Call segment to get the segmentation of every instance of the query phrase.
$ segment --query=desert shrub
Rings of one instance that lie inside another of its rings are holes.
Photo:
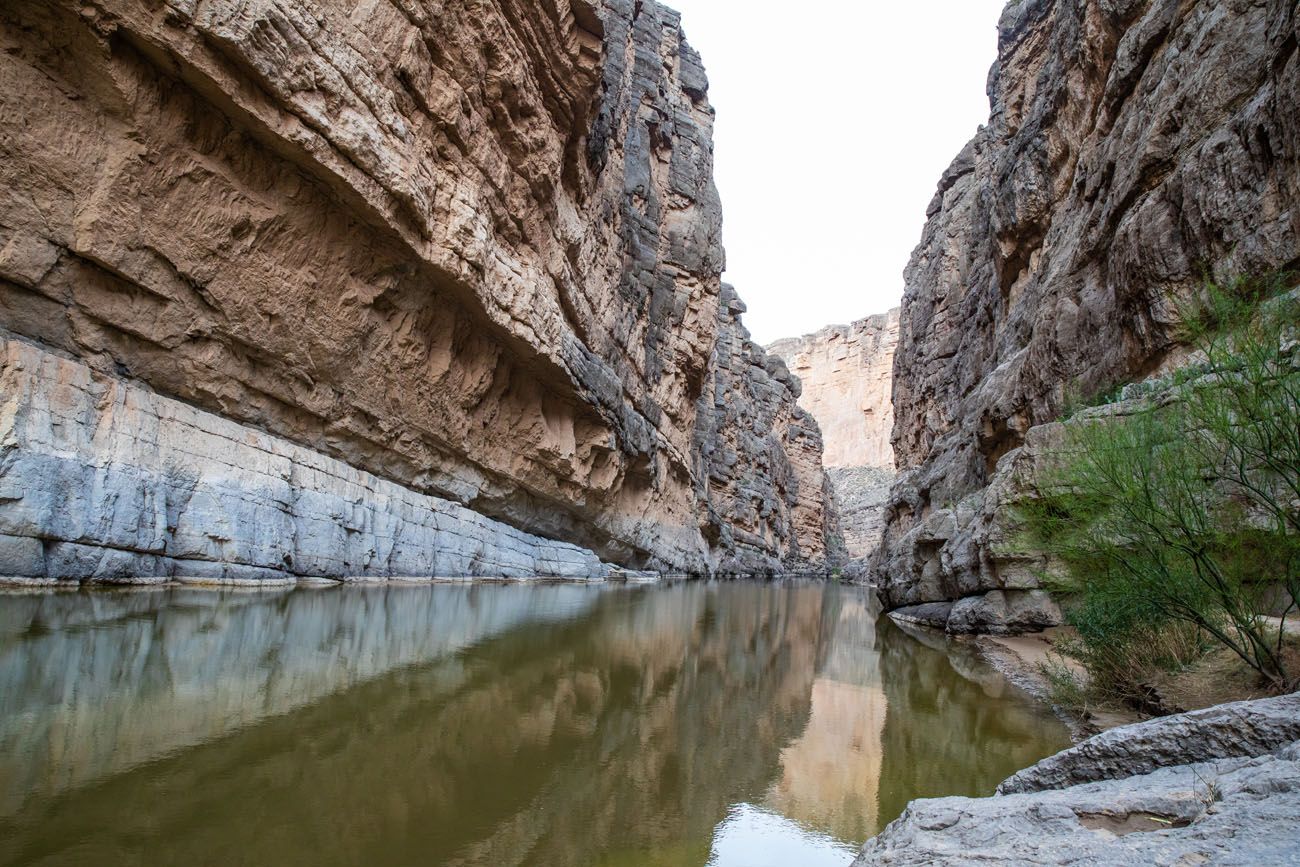
[[[1036,495],[1022,505],[1023,524],[1032,542],[1063,563],[1066,573],[1055,582],[1078,596],[1067,616],[1080,633],[1072,654],[1084,664],[1098,687],[1140,707],[1143,687],[1139,673],[1144,665],[1183,665],[1203,638],[1228,646],[1275,691],[1288,691],[1298,685],[1283,660],[1281,632],[1262,619],[1279,584],[1285,588],[1286,616],[1300,604],[1300,356],[1296,338],[1300,304],[1293,295],[1272,298],[1245,282],[1225,289],[1209,286],[1200,304],[1183,312],[1185,336],[1202,357],[1184,373],[1169,377],[1164,386],[1110,412],[1082,414],[1068,424],[1064,448],[1038,479]]]

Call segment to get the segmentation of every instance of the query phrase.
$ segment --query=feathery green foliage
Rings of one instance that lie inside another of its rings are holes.
[[[1196,658],[1206,638],[1232,649],[1274,691],[1291,691],[1298,685],[1284,658],[1282,633],[1262,620],[1282,587],[1284,616],[1300,607],[1300,345],[1297,341],[1300,301],[1293,295],[1276,296],[1268,284],[1244,281],[1224,289],[1209,286],[1202,304],[1183,310],[1184,336],[1202,358],[1119,412],[1085,414],[1069,422],[1064,452],[1038,481],[1037,496],[1022,504],[1021,515],[1031,542],[1064,563],[1066,574],[1057,587],[1078,594],[1069,618],[1080,634],[1070,654],[1082,661],[1099,690],[1140,706],[1144,689],[1138,672],[1149,663],[1173,668]]]

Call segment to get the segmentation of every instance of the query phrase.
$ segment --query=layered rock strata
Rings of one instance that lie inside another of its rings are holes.
[[[815,429],[796,435],[761,424],[794,412],[793,395],[756,383],[776,403],[754,417],[752,435],[714,452],[737,462],[726,473],[744,477],[744,498],[712,483],[719,466],[703,449],[722,425],[708,394],[716,381],[743,381],[764,362],[722,353],[720,209],[711,175],[713,114],[699,57],[684,41],[676,13],[640,0],[463,3],[176,0],[14,1],[0,15],[0,323],[16,336],[85,363],[97,376],[129,381],[242,426],[245,436],[274,435],[421,496],[444,499],[529,534],[571,542],[617,564],[705,574],[719,567],[764,573],[821,562],[828,533]],[[755,522],[753,502],[785,504]],[[39,480],[9,475],[5,483],[33,489]],[[51,525],[41,538],[70,543]],[[781,477],[783,463],[805,469]]]
[[[721,555],[712,562],[713,573],[726,575],[798,573],[823,574],[843,557],[832,490],[821,464],[822,439],[817,422],[795,402],[800,395],[800,384],[781,360],[754,343],[739,317],[746,309],[732,287],[724,283],[717,341],[710,363],[711,376],[699,406],[696,450],[700,457],[699,476],[707,480],[701,499],[708,503],[704,532],[711,549]]]
[[[894,382],[894,449],[902,473],[891,494],[876,575],[889,606],[954,600],[971,610],[961,629],[1007,628],[1002,612],[1042,608],[1023,556],[1005,562],[979,531],[991,524],[975,517],[997,509],[995,490],[1036,427],[1055,420],[1069,396],[1087,396],[1159,371],[1182,355],[1175,338],[1178,303],[1196,293],[1206,275],[1221,281],[1293,268],[1300,260],[1300,72],[1295,4],[1238,0],[1087,2],[1080,0],[1027,0],[1008,5],[1000,23],[999,56],[989,79],[991,118],[945,173],[929,210],[929,222],[908,267]]]
[[[860,574],[878,547],[883,534],[885,509],[895,474],[891,469],[880,467],[838,467],[826,469],[834,493],[836,510],[839,521],[846,555],[858,565],[856,571]]]
[[[894,355],[898,340],[900,311],[896,309],[846,325],[833,325],[805,337],[784,339],[767,346],[768,352],[782,359],[801,384],[799,403],[818,423],[824,442],[823,460],[834,489],[845,551],[849,557],[865,562],[877,549],[884,528],[883,513],[895,467],[891,441],[893,418],[891,392]]]
[[[915,801],[883,833],[866,844],[854,867],[878,864],[981,864],[1003,862],[1044,864],[1139,863],[1286,864],[1300,858],[1300,741],[1296,740],[1300,698],[1290,696],[1256,702],[1244,702],[1109,731],[1013,776],[992,799],[948,798]]]
[[[300,576],[375,577],[444,576],[602,578],[609,571],[591,551],[533,536],[449,501],[416,492],[316,452],[90,370],[85,364],[57,357],[20,341],[0,339],[0,563],[0,575],[35,579],[138,583],[160,578],[195,583],[289,582]]]
[[[900,308],[865,318],[848,325],[833,325],[803,337],[783,339],[770,344],[766,351],[781,358],[801,382],[800,405],[817,419],[824,441],[823,463],[828,467],[895,467],[892,444],[893,414],[891,393],[894,357],[899,335]]]

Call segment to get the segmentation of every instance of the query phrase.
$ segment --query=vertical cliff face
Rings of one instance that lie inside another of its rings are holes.
[[[1000,21],[999,57],[989,80],[991,119],[945,172],[929,211],[929,223],[909,265],[894,379],[895,453],[903,474],[893,491],[878,576],[892,605],[961,599],[967,608],[989,603],[1005,613],[1031,601],[1037,581],[997,543],[995,504],[980,493],[1012,469],[1029,430],[1055,418],[1070,392],[1085,396],[1151,374],[1180,354],[1172,335],[1177,303],[1195,292],[1206,274],[1223,280],[1292,267],[1300,260],[1300,76],[1295,5],[1281,0],[1106,0],[1023,0],[1009,4]]]
[[[723,284],[717,341],[710,364],[712,375],[700,403],[696,445],[700,460],[697,475],[702,481],[701,498],[708,502],[706,538],[715,554],[714,571],[723,574],[823,573],[838,564],[843,552],[831,488],[822,468],[822,438],[816,420],[796,404],[801,388],[782,360],[754,343],[739,317],[746,309],[731,286]]]
[[[810,335],[780,340],[768,346],[767,351],[783,359],[803,386],[799,404],[818,420],[825,443],[823,461],[826,467],[895,467],[890,438],[893,430],[892,387],[893,361],[899,333],[900,310],[896,308],[885,313],[861,319],[847,326],[834,325]]]
[[[799,403],[818,423],[825,443],[823,460],[834,491],[840,527],[847,556],[863,561],[877,549],[883,530],[884,507],[894,475],[894,458],[890,439],[893,427],[891,388],[894,356],[899,334],[900,311],[896,309],[849,324],[830,326],[814,334],[777,341],[768,347],[768,352],[784,360],[801,384]]]
[[[99,382],[126,380],[247,427],[270,433],[418,494],[461,505],[509,527],[582,546],[618,563],[703,573],[732,554],[726,528],[753,529],[746,503],[709,485],[703,450],[720,426],[707,395],[721,375],[716,348],[722,341],[720,209],[712,179],[711,110],[700,60],[684,41],[677,15],[653,2],[572,0],[542,3],[387,0],[355,4],[298,0],[93,0],[88,4],[15,0],[0,12],[0,311],[9,334],[87,368]],[[760,465],[775,443],[792,443],[803,477],[762,466],[746,478],[761,500],[806,502],[818,516],[822,484],[814,447],[779,427],[759,431],[736,452],[738,463]],[[764,569],[815,561],[825,553],[826,521],[787,508],[754,538]],[[49,527],[4,525],[0,532],[30,538],[58,536]],[[129,495],[166,500],[169,491],[139,482]],[[116,545],[92,528],[70,543]],[[30,404],[30,394],[3,394],[14,413]],[[91,455],[89,462],[130,464],[131,455]]]

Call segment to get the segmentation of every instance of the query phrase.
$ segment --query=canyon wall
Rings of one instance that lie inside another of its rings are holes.
[[[1185,354],[1175,340],[1178,304],[1196,294],[1206,277],[1221,281],[1295,268],[1300,257],[1300,64],[1295,4],[1281,0],[1024,0],[1008,5],[999,24],[999,56],[988,81],[992,116],[941,179],[920,244],[908,264],[894,379],[894,447],[901,474],[891,493],[884,544],[876,560],[876,577],[890,606],[954,602],[950,630],[1014,629],[1051,622],[1057,614],[1041,593],[1031,560],[1006,536],[1005,513],[997,504],[1025,461],[1021,451],[1034,428],[1055,420],[1069,397],[1089,395],[1160,372]]]
[[[718,574],[779,573],[783,568],[772,552],[783,551],[786,571],[822,573],[842,557],[832,490],[821,465],[822,439],[816,420],[794,402],[800,396],[800,382],[790,374],[782,360],[755,344],[739,318],[746,308],[731,286],[723,283],[718,335],[710,365],[711,375],[700,403],[696,447],[707,475],[709,502],[705,532],[711,548],[726,554],[713,566]],[[823,541],[810,547],[805,540]]]
[[[824,442],[823,464],[828,467],[895,467],[892,444],[893,411],[891,394],[893,361],[899,334],[900,309],[858,320],[849,325],[833,325],[803,337],[783,339],[769,345],[766,351],[783,359],[802,384],[799,404],[817,420]]]
[[[534,536],[578,545],[615,564],[700,574],[820,569],[835,520],[825,504],[818,429],[794,407],[795,390],[747,340],[721,289],[720,208],[712,178],[711,109],[700,59],[684,40],[677,15],[653,2],[573,0],[467,2],[260,0],[12,0],[0,10],[0,322],[10,339],[86,367],[103,395],[116,380],[205,411],[194,418],[233,421],[249,439],[269,434],[364,474]],[[40,486],[14,458],[30,448],[10,427],[1,466],[8,498]],[[763,397],[741,430],[730,429],[719,389],[736,385]],[[81,478],[140,458],[128,450],[104,451],[90,428]],[[101,544],[51,524],[23,531],[45,543]],[[53,380],[1,395],[12,419]],[[182,452],[149,457],[203,474]]]
[[[766,347],[768,352],[782,359],[801,382],[799,405],[817,421],[824,441],[823,460],[834,491],[845,551],[848,557],[864,562],[878,547],[884,528],[884,508],[894,476],[894,459],[891,441],[893,414],[891,393],[893,362],[899,334],[900,314],[899,308],[846,325],[833,325],[805,337],[782,339]]]

